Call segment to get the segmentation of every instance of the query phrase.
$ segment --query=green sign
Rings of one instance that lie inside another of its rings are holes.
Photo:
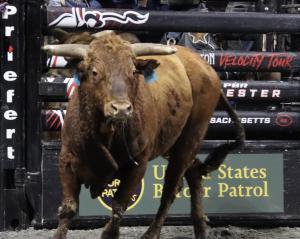
[[[205,213],[280,213],[284,212],[284,201],[283,194],[284,190],[283,183],[284,179],[283,174],[283,154],[230,154],[220,168],[207,177],[203,179],[203,190]],[[155,214],[159,206],[163,188],[164,178],[167,166],[167,161],[161,158],[157,158],[149,163],[145,177],[136,192],[133,196],[129,208],[126,213],[128,215],[142,215]],[[120,182],[117,178],[97,199],[91,200],[89,191],[83,187],[80,196],[80,202],[79,215],[83,216],[110,215],[111,211],[110,204]],[[190,210],[190,193],[186,182],[181,192],[177,194],[177,198],[170,209],[169,214],[189,214]],[[200,160],[204,159],[206,155],[198,155]]]

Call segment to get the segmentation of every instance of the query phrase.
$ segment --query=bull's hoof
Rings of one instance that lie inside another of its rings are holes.
[[[118,239],[120,235],[119,229],[120,225],[121,217],[121,212],[120,214],[116,213],[114,213],[112,218],[110,220],[105,226],[102,233],[101,238],[102,239]]]
[[[198,239],[207,239],[208,237],[210,228],[207,226],[206,222],[210,221],[209,220],[207,217],[207,216],[204,215],[203,220],[197,221],[199,222],[194,222],[194,230],[195,238]]]
[[[119,229],[114,227],[112,221],[109,221],[104,228],[103,233],[102,231],[101,239],[118,239],[119,237]]]
[[[78,205],[76,201],[74,200],[68,199],[70,200],[65,200],[59,208],[58,210],[58,214],[59,218],[66,218],[70,219],[74,217],[77,211],[78,207]]]
[[[207,229],[206,231],[199,233],[196,235],[195,236],[196,239],[207,239],[208,237],[208,235],[209,233]]]
[[[104,231],[101,236],[101,239],[118,239],[119,237],[119,232],[108,232]]]
[[[56,231],[53,237],[51,238],[54,239],[66,239],[66,233],[63,233],[59,231]]]
[[[148,231],[140,238],[143,239],[159,239],[160,238],[160,234],[158,233],[153,232],[153,233]]]

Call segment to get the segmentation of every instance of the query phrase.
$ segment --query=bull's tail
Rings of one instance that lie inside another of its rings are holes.
[[[232,120],[235,126],[236,134],[237,135],[234,141],[223,144],[219,146],[212,152],[208,155],[203,164],[201,164],[201,170],[203,173],[205,175],[219,168],[219,167],[223,162],[228,153],[233,150],[238,149],[243,147],[245,142],[245,130],[238,117],[237,114],[228,101],[222,90],[221,92],[221,96],[220,100],[224,107],[226,111]]]

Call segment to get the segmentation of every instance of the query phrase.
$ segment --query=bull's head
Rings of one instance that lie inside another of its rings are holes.
[[[148,44],[142,43],[130,44],[110,32],[109,35],[103,34],[88,45],[76,44],[49,45],[42,48],[50,54],[57,55],[79,59],[80,60],[77,66],[77,70],[81,80],[80,89],[86,92],[90,92],[96,100],[97,104],[104,116],[113,120],[120,119],[126,119],[131,116],[134,109],[132,102],[133,93],[134,94],[132,85],[136,79],[135,74],[144,72],[159,65],[155,60],[141,60],[135,57],[139,56],[163,54],[172,54],[177,50],[173,47],[157,44]]]

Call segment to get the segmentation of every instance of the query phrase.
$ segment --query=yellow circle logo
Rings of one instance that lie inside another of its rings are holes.
[[[112,204],[113,198],[121,182],[121,180],[116,178],[109,184],[107,186],[98,198],[98,199],[103,206],[107,209],[111,211],[112,209]],[[135,193],[132,195],[127,211],[133,208],[138,204],[142,197],[144,192],[144,179],[142,179]]]

